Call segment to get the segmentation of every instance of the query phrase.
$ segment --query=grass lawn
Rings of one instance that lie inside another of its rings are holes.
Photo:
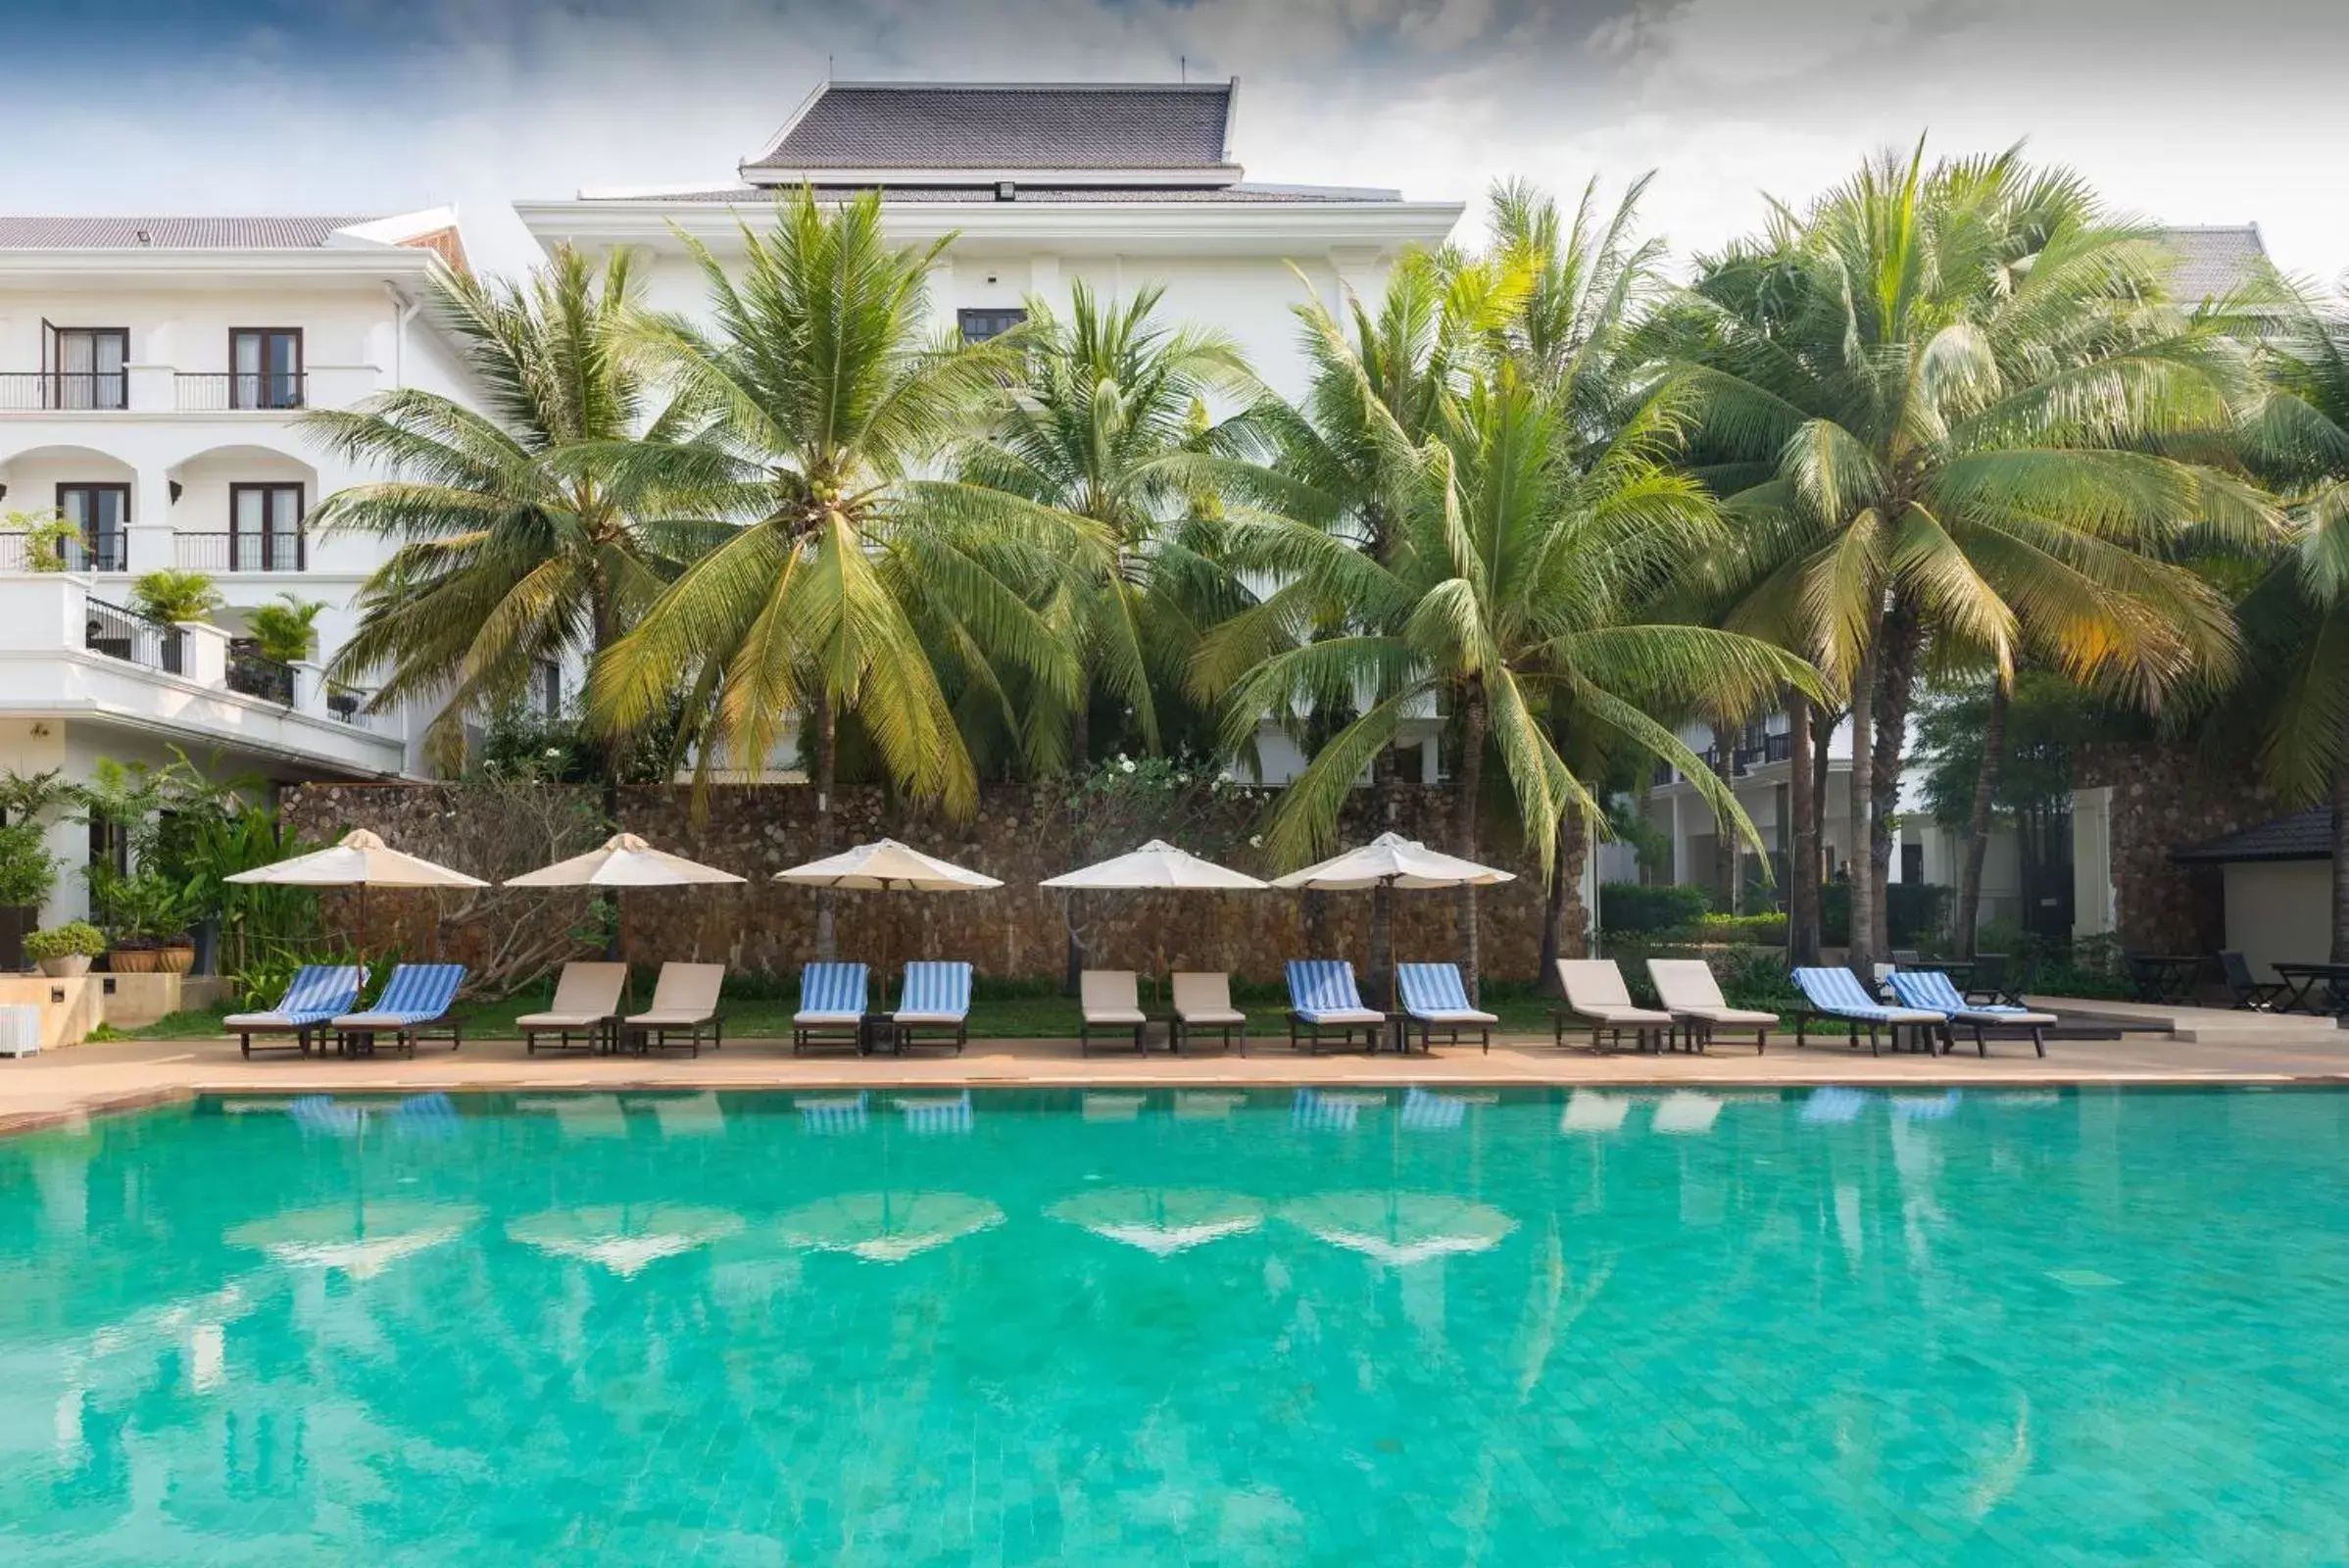
[[[972,1039],[1076,1038],[1081,1014],[1076,1001],[1054,995],[979,997],[973,1003],[970,1031]],[[733,1039],[788,1039],[795,1001],[753,998],[723,1003],[720,1010],[727,1036]],[[458,1010],[468,1038],[518,1039],[514,1018],[547,1007],[548,994],[539,990],[503,1001],[461,1004]],[[177,1039],[219,1036],[226,1008],[176,1012],[134,1031],[103,1031],[93,1039]],[[1489,999],[1488,1007],[1501,1016],[1500,1032],[1548,1034],[1551,1002],[1534,995],[1505,991]],[[1277,996],[1242,994],[1235,1004],[1251,1014],[1253,1036],[1261,1039],[1285,1033],[1285,1002]],[[1145,1010],[1159,1011],[1146,987]]]

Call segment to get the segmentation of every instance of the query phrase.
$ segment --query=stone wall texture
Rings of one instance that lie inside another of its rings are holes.
[[[1068,937],[1061,897],[1035,884],[1077,864],[1063,791],[1004,785],[984,790],[977,814],[965,822],[906,811],[877,789],[846,789],[836,816],[839,847],[886,836],[1005,881],[1003,890],[953,894],[838,894],[839,952],[893,966],[915,956],[966,957],[988,978],[1058,978]],[[626,896],[626,950],[630,961],[719,960],[739,970],[789,973],[813,956],[816,894],[770,882],[773,872],[815,857],[812,791],[807,786],[714,787],[699,820],[688,788],[631,787],[620,794],[619,823],[661,848],[751,878],[748,887],[636,891]],[[1223,969],[1253,981],[1278,981],[1284,958],[1305,956],[1311,898],[1272,892],[1204,894],[1087,894],[1082,907],[1092,967]],[[479,875],[512,876],[516,846],[469,843],[461,794],[437,785],[319,784],[289,789],[282,808],[301,835],[320,843],[365,826],[399,848]],[[1519,873],[1516,881],[1479,893],[1483,973],[1492,978],[1532,980],[1538,965],[1545,894],[1542,868],[1510,845],[1495,845],[1483,858]],[[371,946],[474,962],[482,926],[434,918],[457,895],[376,892],[367,912]],[[1454,894],[1399,891],[1394,895],[1395,956],[1403,960],[1456,956]],[[1341,842],[1354,846],[1389,827],[1444,848],[1449,841],[1450,795],[1437,787],[1395,790],[1391,822],[1373,823],[1367,791],[1348,816]],[[1370,894],[1318,895],[1322,952],[1366,960]],[[587,895],[541,896],[512,917],[545,922],[555,936],[589,912]],[[1246,842],[1265,796],[1236,801],[1229,864],[1264,874]],[[350,930],[356,902],[343,896],[327,901],[328,924]],[[1570,879],[1566,927],[1578,953],[1583,920]]]
[[[2226,946],[2224,882],[2219,867],[2181,865],[2169,858],[2175,849],[2260,824],[2291,809],[2263,780],[2249,758],[2219,764],[2190,747],[2145,743],[2083,746],[2075,753],[2075,785],[2080,788],[2113,787],[2111,860],[2119,939],[2126,950],[2169,954],[2210,954]]]

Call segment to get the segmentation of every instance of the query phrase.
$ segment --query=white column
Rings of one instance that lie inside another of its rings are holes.
[[[127,568],[133,575],[177,564],[170,472],[162,464],[142,464],[136,468],[130,506],[130,522],[126,531]]]
[[[2112,786],[2074,790],[2072,819],[2075,908],[2074,936],[2078,938],[2112,933],[2117,924],[2117,896],[2112,874],[2111,850]]]

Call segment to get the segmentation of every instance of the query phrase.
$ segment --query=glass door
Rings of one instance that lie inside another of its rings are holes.
[[[126,407],[127,329],[63,328],[44,324],[44,369],[48,372],[47,407],[62,410],[121,410]]]
[[[304,569],[307,543],[303,532],[304,487],[299,484],[235,484],[231,486],[231,523],[230,570],[239,571],[287,571]]]
[[[302,408],[302,334],[298,328],[244,328],[231,331],[231,408],[258,410]]]
[[[57,491],[57,511],[75,526],[80,536],[83,560],[67,562],[70,567],[82,570],[119,571],[126,569],[126,530],[129,508],[129,487],[125,484],[59,484]]]

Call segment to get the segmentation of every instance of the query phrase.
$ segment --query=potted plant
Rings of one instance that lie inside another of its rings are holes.
[[[255,650],[265,658],[280,663],[292,664],[310,660],[316,641],[316,623],[319,614],[327,608],[323,601],[305,600],[290,592],[278,595],[278,602],[256,606],[245,613],[246,630]]]
[[[156,870],[143,868],[126,875],[95,865],[90,882],[93,908],[104,922],[110,938],[106,951],[109,970],[117,973],[188,972],[194,963],[194,943],[187,933],[196,913],[196,900],[188,888]]]
[[[203,572],[176,568],[160,568],[144,573],[133,581],[130,588],[131,608],[151,620],[167,623],[208,621],[224,604],[211,577]]]
[[[24,956],[37,964],[42,974],[50,978],[77,978],[87,973],[93,959],[107,950],[107,939],[97,928],[85,922],[76,921],[32,932],[24,939]]]
[[[33,573],[54,574],[69,570],[72,554],[82,541],[82,530],[73,522],[56,510],[34,513],[10,513],[5,520],[11,531],[22,531],[24,538],[25,569]]]

